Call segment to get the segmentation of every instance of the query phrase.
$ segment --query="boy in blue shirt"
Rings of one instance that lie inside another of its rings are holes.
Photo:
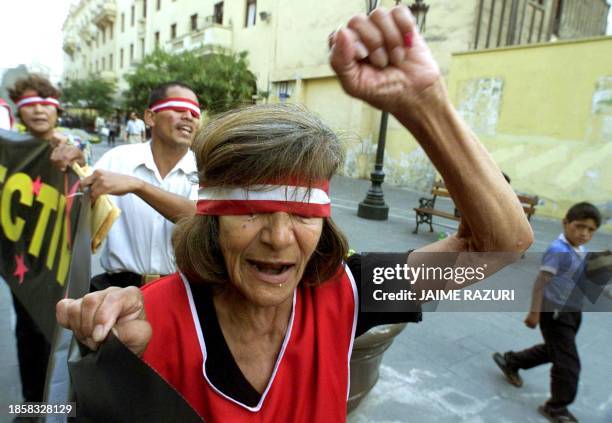
[[[539,325],[545,342],[519,352],[494,353],[493,359],[506,376],[508,382],[518,387],[522,386],[522,379],[518,373],[518,369],[529,369],[542,364],[552,363],[551,374],[551,392],[549,400],[537,410],[554,423],[573,423],[579,421],[566,407],[574,401],[577,392],[580,369],[580,363],[575,338],[581,322],[582,291],[578,285],[584,275],[586,250],[583,246],[589,242],[601,223],[601,216],[597,208],[590,203],[582,202],[571,206],[563,220],[563,232],[549,247],[543,257],[539,274],[534,284],[531,309],[525,320],[525,325],[532,329]]]

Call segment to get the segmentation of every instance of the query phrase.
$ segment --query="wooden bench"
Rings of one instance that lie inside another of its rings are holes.
[[[423,197],[419,199],[419,207],[414,208],[416,221],[416,227],[413,233],[418,233],[418,229],[420,224],[424,223],[428,224],[430,228],[430,232],[433,232],[432,221],[434,216],[440,217],[456,221],[461,219],[459,211],[455,208],[453,213],[435,208],[437,197],[444,197],[451,198],[444,182],[440,180],[435,183],[431,191],[432,198]],[[523,207],[523,209],[529,221],[536,210],[536,206],[539,201],[539,197],[520,194],[516,194]]]

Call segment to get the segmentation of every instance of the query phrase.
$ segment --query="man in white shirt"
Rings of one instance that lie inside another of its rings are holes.
[[[0,97],[0,129],[10,130],[13,125],[13,118],[10,106]]]
[[[146,141],[145,130],[145,124],[138,116],[135,112],[132,112],[128,121],[126,129],[127,135],[127,139],[129,144],[134,144],[144,142]]]
[[[119,146],[107,152],[95,165],[93,174],[83,180],[83,186],[90,186],[93,201],[102,194],[110,194],[122,213],[109,232],[101,257],[101,263],[106,272],[92,278],[92,288],[97,290],[112,286],[140,285],[175,271],[175,266],[171,238],[174,221],[183,216],[193,215],[199,186],[195,158],[190,148],[200,116],[200,111],[196,94],[188,87],[178,81],[162,85],[151,92],[149,106],[145,113],[145,119],[153,132],[150,142]]]

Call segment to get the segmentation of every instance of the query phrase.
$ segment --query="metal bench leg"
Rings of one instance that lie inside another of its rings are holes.
[[[416,226],[412,233],[414,234],[418,234],[419,222],[419,214],[417,213],[415,214]]]

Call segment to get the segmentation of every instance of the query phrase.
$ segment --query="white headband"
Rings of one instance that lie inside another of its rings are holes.
[[[37,104],[47,105],[51,105],[57,108],[61,107],[60,106],[60,102],[56,98],[50,97],[45,98],[37,96],[27,96],[19,98],[16,104],[18,109],[24,107],[31,106]]]
[[[150,106],[150,110],[156,112],[166,110],[177,110],[182,111],[187,110],[191,112],[194,117],[199,118],[201,113],[200,109],[198,104],[189,99],[183,98],[166,98],[166,99],[158,101],[154,103]]]
[[[238,215],[256,213],[270,213],[282,211],[310,217],[330,217],[330,209],[329,186],[326,180],[317,186],[309,187],[290,185],[263,185],[253,186],[249,189],[241,188],[207,187],[200,187],[197,205],[197,214],[206,215]]]

